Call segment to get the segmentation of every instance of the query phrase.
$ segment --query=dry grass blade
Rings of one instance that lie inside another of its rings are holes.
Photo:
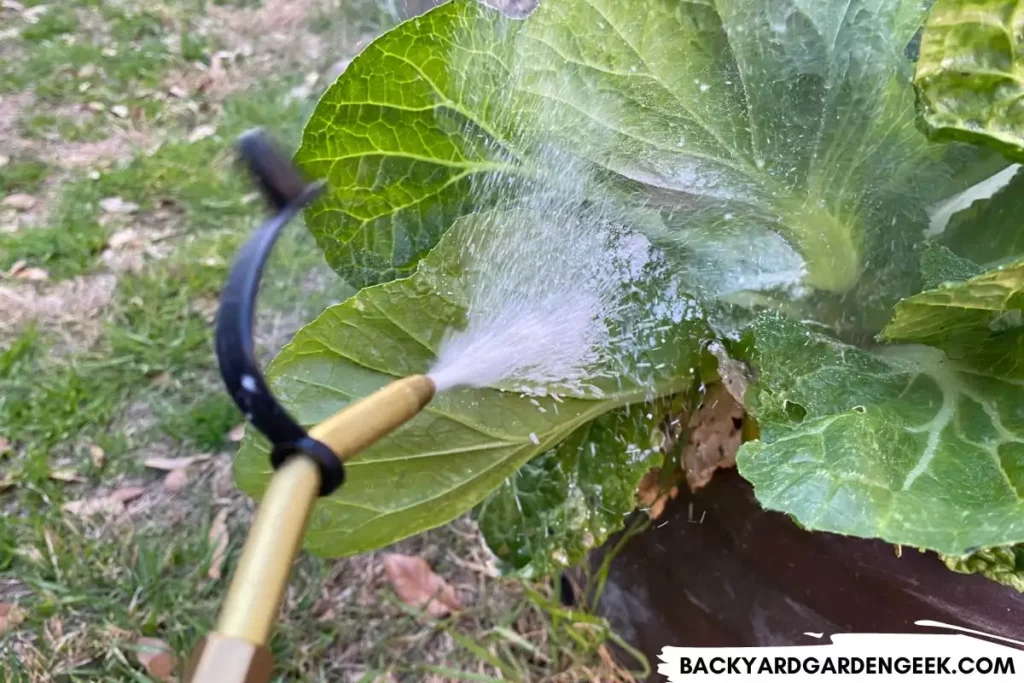
[[[221,508],[212,521],[208,537],[209,542],[213,549],[209,568],[207,573],[208,577],[217,580],[221,578],[230,538],[226,522],[229,512],[228,508]]]
[[[184,469],[198,462],[209,460],[210,456],[206,455],[176,458],[158,457],[152,457],[148,458],[144,461],[144,465],[149,468],[167,471],[172,471],[180,469]]]

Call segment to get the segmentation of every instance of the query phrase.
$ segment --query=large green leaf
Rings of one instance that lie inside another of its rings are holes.
[[[607,414],[581,427],[555,448],[530,461],[508,479],[479,509],[478,520],[489,547],[509,568],[533,575],[545,575],[581,560],[589,550],[602,544],[610,534],[622,528],[627,515],[635,509],[637,487],[643,475],[662,461],[660,425],[666,406],[634,405]]]
[[[825,291],[843,293],[860,283],[859,305],[881,299],[883,310],[912,290],[918,272],[911,248],[928,224],[925,208],[980,179],[1003,163],[965,146],[931,144],[915,130],[911,63],[903,51],[924,18],[918,1],[881,0],[681,2],[677,0],[567,0],[545,3],[525,21],[510,20],[472,0],[454,0],[380,38],[359,57],[324,96],[305,133],[298,159],[315,175],[330,179],[329,192],[309,218],[331,263],[357,285],[407,273],[457,215],[492,204],[499,192],[526,179],[576,185],[599,180],[606,189],[594,191],[649,210],[635,225],[671,248],[695,279],[691,286],[706,285],[698,274],[728,271],[714,280],[752,289],[767,289],[801,281]],[[583,160],[565,173],[564,153]],[[748,257],[733,254],[736,244],[751,252]]]
[[[964,140],[989,145],[1010,156],[1024,159],[1024,106],[1020,103],[1024,90],[1021,73],[1024,62],[1021,57],[1021,3],[1016,0],[938,0],[932,9],[921,41],[915,81],[923,111],[923,121],[933,138],[945,140]]]
[[[668,285],[654,278],[649,296],[633,287],[625,288],[622,327],[637,321],[644,332],[642,345],[621,348],[594,369],[594,381],[577,395],[526,396],[509,390],[490,389],[456,390],[439,394],[418,417],[346,465],[347,481],[339,492],[317,503],[306,537],[307,548],[321,555],[346,555],[370,550],[449,521],[474,506],[524,464],[601,415],[616,408],[688,389],[693,384],[699,344],[710,335],[691,300],[681,294],[666,296]],[[468,216],[457,223],[411,277],[363,289],[350,300],[330,308],[299,332],[268,368],[267,377],[276,395],[301,424],[311,425],[397,377],[429,370],[444,334],[464,324],[476,248],[497,230],[523,232],[537,215],[505,212]],[[236,461],[236,480],[249,495],[260,496],[269,479],[268,446],[261,438],[248,435]]]
[[[737,459],[741,474],[754,484],[758,500],[767,507],[792,514],[807,528],[880,539],[960,556],[980,548],[1024,541],[1024,388],[1020,382],[951,361],[938,350],[922,346],[887,347],[870,353],[840,343],[797,322],[766,315],[751,329],[760,379],[755,399],[749,402],[761,428],[761,440],[742,445]]]
[[[986,371],[1004,374],[1008,377],[1024,377],[1024,368],[1019,367],[1019,358],[1015,356],[1024,319],[1024,261],[982,274],[958,283],[951,282],[908,298],[897,305],[892,319],[882,331],[881,337],[889,341],[927,344],[941,348],[955,358],[983,366]]]

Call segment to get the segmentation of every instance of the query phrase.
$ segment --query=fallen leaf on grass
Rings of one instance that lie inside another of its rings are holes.
[[[229,534],[226,522],[229,510],[223,507],[217,514],[212,522],[208,537],[209,543],[213,548],[210,565],[207,574],[210,579],[221,579],[222,571],[226,556],[229,543]]]
[[[140,208],[138,204],[131,202],[127,202],[120,197],[115,196],[102,199],[99,203],[102,210],[107,213],[128,214],[137,212]]]
[[[461,610],[462,606],[453,588],[442,578],[432,571],[426,561],[419,557],[390,553],[384,556],[385,574],[400,600],[406,604],[415,607],[425,607],[429,615],[438,618],[446,616],[451,612]]]
[[[107,246],[112,249],[117,249],[137,241],[139,236],[138,231],[132,228],[127,228],[114,233],[107,241]]]
[[[86,517],[101,513],[113,516],[125,513],[126,504],[140,497],[145,493],[145,489],[141,487],[123,487],[106,496],[96,497],[80,501],[69,502],[62,506],[62,510],[68,513]]]
[[[9,489],[14,487],[16,483],[13,475],[9,473],[4,473],[0,478],[0,493],[2,493]]]
[[[43,269],[35,267],[29,267],[19,271],[15,276],[18,279],[33,281],[44,281],[49,279],[49,275],[47,271]]]
[[[123,105],[115,105],[110,108],[111,112],[116,116],[120,118],[127,118],[130,112],[127,106]],[[113,55],[107,55],[107,51],[109,48],[104,50],[103,54],[109,56],[116,56],[116,51],[113,51]]]
[[[138,638],[136,657],[148,674],[161,681],[168,681],[173,678],[175,667],[175,660],[168,644],[159,639],[146,637]]]
[[[188,136],[188,143],[194,143],[212,136],[216,131],[216,127],[209,125],[199,125]]]
[[[227,437],[230,442],[240,442],[244,438],[246,423],[242,423],[235,426],[228,432]]]
[[[163,486],[168,492],[175,493],[179,492],[184,489],[188,482],[187,470],[183,468],[171,470],[164,479]]]
[[[9,277],[33,281],[42,281],[48,279],[48,273],[44,269],[33,267],[27,267],[26,261],[20,260],[15,262],[5,274]]]
[[[92,445],[90,448],[90,457],[93,464],[96,468],[102,468],[105,463],[105,453],[103,449],[97,445]]]
[[[11,443],[9,439],[5,438],[0,438],[0,454],[4,454],[11,450]]]
[[[72,469],[68,468],[61,468],[50,471],[49,478],[56,481],[71,483],[78,483],[86,481],[81,475]]]
[[[4,603],[0,603],[0,635],[13,630],[24,621],[25,616],[21,609],[16,605]]]
[[[696,414],[682,460],[688,486],[691,491],[696,491],[709,483],[716,469],[735,467],[736,453],[742,442],[742,433],[744,410],[736,401],[729,390],[721,384],[710,389],[701,407]]]
[[[20,211],[28,211],[35,207],[37,203],[37,199],[33,196],[26,194],[17,193],[6,196],[0,204],[5,207]]]
[[[198,462],[201,462],[209,459],[210,455],[198,455],[195,456],[175,458],[161,457],[156,456],[148,458],[144,461],[144,465],[149,468],[167,471],[172,471],[186,468]]]
[[[660,468],[654,468],[645,474],[638,485],[637,496],[640,505],[652,520],[656,520],[663,514],[667,501],[676,497],[678,493],[678,487],[674,486],[665,489],[662,479],[662,472]]]

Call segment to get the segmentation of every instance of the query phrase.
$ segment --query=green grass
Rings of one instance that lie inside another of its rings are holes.
[[[198,31],[206,5],[200,0],[180,0],[152,5],[104,0],[71,0],[50,5],[35,24],[19,25],[0,62],[0,92],[32,92],[32,110],[21,112],[18,135],[38,146],[100,139],[129,124],[102,112],[77,118],[62,114],[94,101],[137,107],[158,132],[159,146],[104,170],[69,173],[48,181],[51,169],[31,155],[19,155],[0,169],[0,193],[38,193],[45,181],[57,187],[46,225],[0,234],[0,270],[20,260],[47,271],[52,282],[109,272],[101,257],[112,234],[127,227],[161,233],[160,253],[146,257],[140,270],[120,272],[113,296],[94,323],[99,338],[83,347],[78,330],[52,321],[0,329],[0,438],[9,443],[0,451],[0,471],[13,477],[14,486],[0,493],[0,602],[17,602],[28,616],[24,626],[0,639],[0,681],[148,681],[134,657],[134,636],[163,638],[182,657],[213,624],[226,584],[207,576],[212,551],[206,533],[217,508],[231,508],[230,572],[250,518],[240,495],[222,483],[234,447],[224,437],[242,418],[221,387],[214,357],[210,316],[235,253],[265,212],[244,170],[236,165],[232,145],[237,135],[254,126],[264,127],[288,149],[294,149],[313,102],[288,103],[286,96],[306,73],[260,73],[257,86],[215,104],[196,94],[187,116],[169,115],[144,91],[160,87],[169,70],[208,61],[220,38]],[[602,622],[563,610],[542,595],[525,594],[517,583],[484,582],[484,593],[457,619],[431,621],[397,601],[367,557],[332,561],[303,556],[296,567],[281,621],[272,644],[280,680],[338,680],[342,657],[363,663],[368,681],[389,671],[401,680],[420,680],[428,673],[480,681],[480,662],[509,679],[538,680],[544,673],[593,665],[609,637]],[[259,311],[286,333],[270,345],[284,342],[292,330],[353,290],[329,272],[307,233],[297,224],[288,228],[269,264]],[[347,5],[325,0],[316,4],[313,30],[351,32],[352,41],[393,21],[374,0]],[[61,505],[95,496],[124,485],[145,485],[146,501],[130,521],[90,520],[62,512]],[[480,578],[451,559],[448,550],[465,546],[464,532],[443,528],[404,543],[401,551],[428,555],[439,574],[475,585]],[[150,455],[184,456],[210,452],[212,460],[190,468],[187,489],[173,495],[161,489],[162,474],[143,466]],[[132,216],[105,217],[99,203],[110,196],[140,205]],[[199,123],[214,124],[216,135],[190,144],[186,134]],[[56,481],[50,476],[56,468],[74,470],[81,482]],[[541,647],[516,635],[525,630],[546,633]],[[422,664],[441,648],[449,647],[443,664]],[[258,0],[224,0],[223,7],[255,7]],[[92,458],[96,446],[105,454],[99,465]]]
[[[51,171],[46,164],[36,159],[30,157],[12,159],[5,165],[0,168],[0,195],[19,193],[33,194],[38,191]]]
[[[20,122],[20,132],[23,137],[36,140],[44,140],[48,138],[58,138],[66,142],[90,142],[97,141],[107,138],[107,123],[103,119],[102,115],[91,113],[79,118],[63,115],[57,115],[49,113],[40,113],[25,117]]]

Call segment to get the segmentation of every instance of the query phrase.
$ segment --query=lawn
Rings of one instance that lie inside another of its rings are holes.
[[[261,201],[234,161],[232,143],[242,131],[261,125],[292,150],[317,97],[365,42],[403,17],[391,4],[369,0],[171,0],[165,2],[69,0],[44,5],[34,0],[5,0],[0,8],[0,509],[0,681],[160,680],[143,646],[166,644],[175,657],[175,675],[194,643],[211,627],[254,507],[233,485],[230,470],[243,419],[220,387],[211,341],[217,298],[234,253],[264,212]],[[630,677],[609,655],[609,634],[602,620],[560,607],[552,586],[499,577],[471,519],[463,519],[384,551],[338,561],[303,555],[297,563],[273,644],[278,680],[621,680]],[[258,332],[260,347],[268,356],[323,307],[353,292],[325,266],[302,227],[294,225],[269,268]],[[385,551],[421,556],[454,587],[465,609],[447,619],[436,620],[400,601],[384,576]]]

